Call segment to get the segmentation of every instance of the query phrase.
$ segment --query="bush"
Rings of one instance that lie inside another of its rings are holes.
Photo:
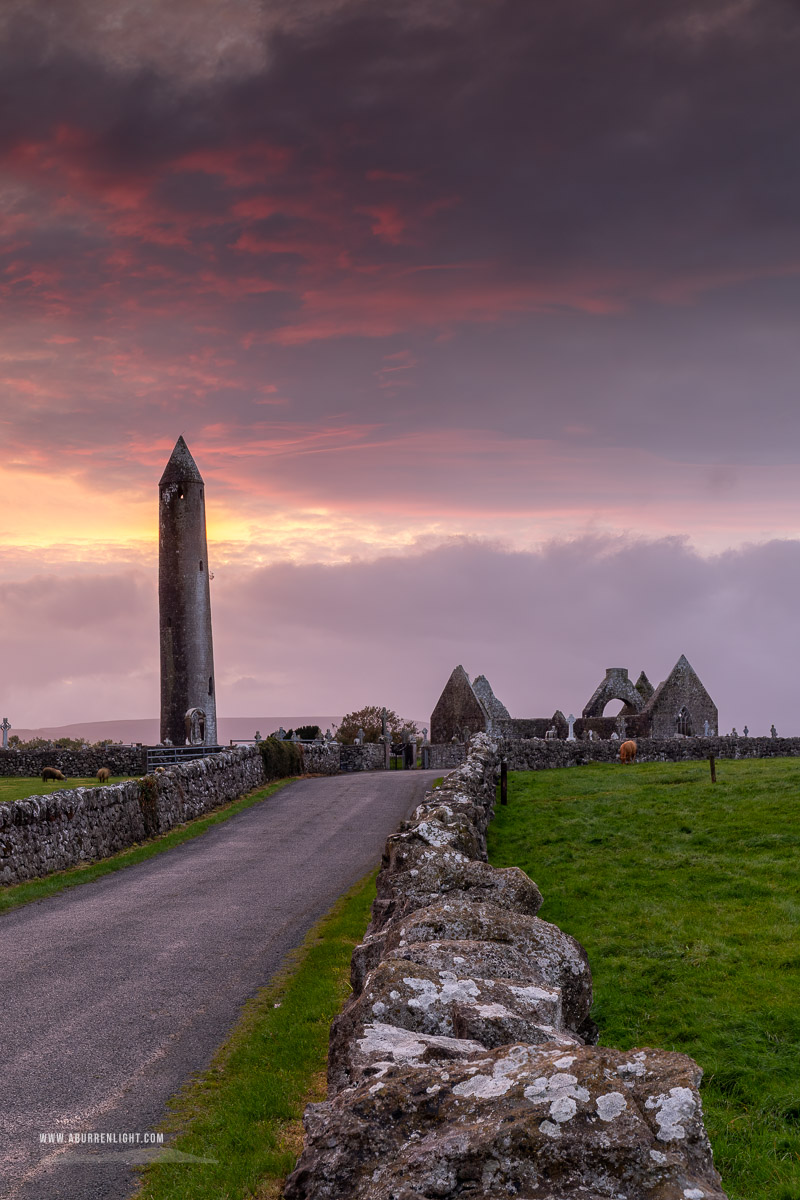
[[[302,774],[303,768],[302,750],[299,744],[280,740],[271,736],[259,742],[259,748],[262,758],[267,779],[276,779],[294,775]]]
[[[321,728],[317,725],[306,725],[297,728],[296,733],[301,740],[313,740],[321,736]]]

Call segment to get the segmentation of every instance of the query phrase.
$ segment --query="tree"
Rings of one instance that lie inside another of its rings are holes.
[[[382,709],[377,706],[368,706],[347,714],[335,729],[336,740],[345,745],[353,744],[360,728],[364,730],[365,742],[378,742],[382,733]],[[386,709],[387,730],[395,741],[399,741],[403,730],[408,730],[419,736],[420,731],[414,722],[402,719],[394,711]]]

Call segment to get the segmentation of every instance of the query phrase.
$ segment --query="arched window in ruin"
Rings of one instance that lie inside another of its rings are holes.
[[[679,735],[686,736],[694,736],[694,731],[691,716],[685,704],[680,710],[676,718],[676,731]]]

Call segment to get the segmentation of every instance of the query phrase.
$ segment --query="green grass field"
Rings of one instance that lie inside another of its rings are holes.
[[[43,782],[41,777],[4,777],[0,778],[0,803],[27,799],[31,796],[38,796],[47,795],[54,791],[89,786],[100,786],[96,777],[82,778],[70,778],[63,782]],[[118,783],[129,777],[115,776],[108,781],[112,783]]]
[[[509,775],[509,806],[498,807],[489,834],[489,860],[496,866],[519,865],[537,882],[546,900],[540,914],[577,938],[588,950],[595,986],[594,1018],[601,1029],[601,1043],[623,1049],[645,1045],[688,1053],[704,1067],[703,1102],[716,1162],[730,1200],[800,1200],[800,759],[717,761],[717,784],[711,784],[707,762],[592,766]]]

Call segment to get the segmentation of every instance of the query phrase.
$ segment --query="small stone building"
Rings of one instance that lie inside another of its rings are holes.
[[[588,734],[605,739],[612,737],[651,737],[700,736],[717,733],[719,728],[717,707],[685,656],[681,656],[666,679],[655,689],[643,671],[633,685],[625,668],[609,668],[574,725],[574,735],[579,738]],[[560,709],[549,718],[511,718],[507,709],[497,698],[485,676],[479,676],[472,682],[461,664],[453,671],[434,709],[431,719],[431,741],[436,744],[465,740],[476,732],[485,732],[501,737],[520,739],[525,738],[568,737],[569,723]],[[615,717],[603,716],[605,708],[613,700],[623,700],[623,708]]]

